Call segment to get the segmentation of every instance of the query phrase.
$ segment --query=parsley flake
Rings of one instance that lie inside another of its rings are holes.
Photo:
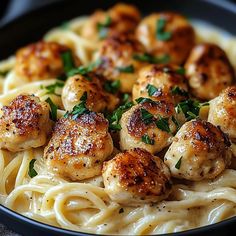
[[[47,94],[53,94],[57,96],[60,96],[60,94],[57,94],[56,91],[57,88],[61,88],[65,85],[64,84],[63,82],[54,82],[56,83],[46,86],[42,86],[41,89],[43,89],[47,90],[46,93]]]
[[[51,110],[50,114],[50,118],[54,121],[58,120],[57,119],[57,111],[58,107],[55,105],[51,99],[51,98],[48,97],[45,101],[49,104]]]
[[[128,65],[130,66],[122,67],[116,67],[116,68],[119,72],[126,73],[134,73],[135,70],[133,65]]]
[[[5,77],[9,72],[10,71],[0,71],[0,76]]]
[[[181,75],[185,75],[185,69],[183,67],[179,67],[176,71],[176,73],[180,74]]]
[[[152,123],[150,122],[154,122],[153,121],[154,116],[145,109],[143,108],[140,109],[141,113],[141,116],[142,120],[146,125]]]
[[[102,23],[98,23],[97,25],[97,29],[99,33],[99,38],[102,39],[106,38],[108,34],[108,29],[112,22],[112,20],[110,16],[106,16],[106,18],[104,22]]]
[[[143,53],[145,54],[135,54],[133,55],[133,59],[138,60],[136,61],[147,62],[153,64],[165,64],[169,62],[170,60],[170,56],[168,54],[162,55],[164,56],[158,57],[154,56],[147,53]]]
[[[149,84],[146,86],[146,88],[148,91],[149,96],[153,96],[155,93],[159,91],[159,89],[153,85]]]
[[[152,139],[147,135],[146,134],[142,136],[142,142],[143,142],[150,145],[154,145],[154,141],[155,143],[154,139]]]
[[[168,118],[164,118],[160,116],[158,117],[160,118],[156,120],[155,123],[157,127],[163,131],[168,132],[166,133],[170,133],[170,129],[168,121]]]
[[[74,61],[72,54],[73,53],[69,50],[67,51],[66,51],[62,53],[61,52],[61,57],[63,64],[65,74],[66,73],[67,73],[73,69],[74,69],[75,66]]]
[[[28,175],[32,178],[38,175],[38,174],[34,168],[34,166],[36,159],[32,159],[29,164],[29,166]]]
[[[182,155],[176,164],[175,167],[176,169],[180,169],[183,156]]]
[[[108,92],[114,94],[118,92],[120,88],[121,84],[120,80],[117,80],[113,81],[106,81],[104,85],[104,89]]]
[[[164,31],[164,29],[166,25],[167,22],[166,19],[162,18],[161,17],[158,21],[157,19],[156,26],[156,35],[157,39],[161,40],[162,41],[166,41],[170,39],[172,35],[172,34],[173,33]]]
[[[187,92],[183,89],[182,89],[177,86],[176,86],[172,88],[171,91],[172,95],[179,95],[183,96],[188,97],[188,92]]]
[[[149,98],[139,97],[139,98],[135,100],[138,104],[141,103],[150,102],[151,103],[155,103],[155,101],[153,101],[153,100]]]

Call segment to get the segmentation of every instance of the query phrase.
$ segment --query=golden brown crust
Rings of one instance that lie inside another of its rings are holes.
[[[190,123],[189,124],[187,128],[186,135],[183,136],[183,139],[191,139],[192,141],[193,148],[201,152],[204,151],[213,151],[221,153],[221,151],[224,151],[225,147],[229,147],[231,145],[227,135],[223,133],[219,127],[217,127],[206,121],[199,120],[195,120]]]
[[[118,174],[121,185],[125,188],[127,188],[135,186],[136,191],[141,194],[150,195],[155,194],[157,197],[163,194],[171,188],[170,180],[167,176],[163,174],[162,169],[162,165],[161,160],[155,157],[145,150],[138,148],[133,149],[135,150],[130,150],[116,156],[115,159],[116,164],[114,170],[113,174]],[[156,159],[154,162],[154,158]]]
[[[99,67],[97,71],[102,74],[107,78],[111,80],[120,80],[121,84],[121,92],[131,92],[133,85],[137,78],[137,72],[139,68],[144,64],[132,58],[136,54],[143,54],[144,50],[143,46],[138,42],[132,34],[118,34],[118,33],[109,37],[103,41],[99,50],[96,57],[101,58],[102,62]],[[123,72],[118,69],[121,68],[125,68],[130,66],[133,66],[134,71],[130,73]]]
[[[214,44],[208,43],[199,44],[193,48],[189,57],[185,65],[186,71],[186,75],[188,79],[191,90],[194,96],[204,100],[208,100],[218,96],[221,91],[230,85],[235,80],[234,71],[225,52],[218,46]]]
[[[136,33],[138,39],[143,43],[146,48],[148,52],[158,56],[164,55],[166,54],[170,56],[170,62],[181,65],[186,59],[191,49],[194,45],[195,37],[193,28],[183,16],[173,12],[162,12],[160,13],[154,13],[146,17],[142,20],[137,28]],[[171,38],[165,41],[159,40],[156,36],[156,29],[157,21],[163,18],[166,22],[164,29],[167,32],[171,32]]]
[[[117,32],[119,33],[123,33],[134,32],[135,29],[137,25],[141,18],[139,11],[135,6],[127,4],[119,3],[114,6],[107,11],[107,12],[99,10],[94,13],[82,29],[82,36],[86,38],[98,40],[99,38],[98,33],[98,29],[97,25],[100,23],[104,23],[106,21],[106,17],[110,17],[111,18],[111,22],[107,28],[107,35],[110,36]]]
[[[175,104],[187,98],[187,90],[188,92],[187,80],[183,74],[183,68],[172,64],[168,65],[150,65],[146,66],[139,71],[139,75],[137,80],[133,87],[133,91],[132,92],[134,100],[140,97],[150,97],[154,100],[170,100],[168,101],[174,100]],[[158,90],[151,96],[149,95],[147,87],[149,85],[154,85]],[[173,89],[177,87],[186,94],[173,93]]]
[[[131,115],[128,121],[127,127],[128,133],[132,136],[139,138],[140,138],[150,129],[154,129],[156,126],[154,122],[148,123],[150,124],[145,124],[142,119],[141,110],[144,109],[153,115],[154,115],[153,120],[154,121],[159,117],[157,116],[165,117],[169,117],[173,115],[174,113],[174,106],[172,103],[168,103],[163,101],[159,101],[154,103],[150,102],[146,102],[139,105],[136,108]]]
[[[72,77],[68,78],[62,92],[62,98],[63,104],[66,110],[72,110],[74,106],[80,102],[80,99],[84,92],[87,92],[87,97],[86,104],[87,108],[93,111],[98,112],[103,112],[107,110],[109,111],[114,110],[118,103],[120,99],[116,95],[106,92],[104,88],[105,80],[103,76],[96,74],[90,73],[84,76],[82,75],[76,75]]]
[[[0,126],[1,130],[0,135],[0,146],[9,150],[15,151],[19,150],[23,150],[31,147],[35,147],[42,146],[46,142],[46,138],[51,129],[51,123],[49,119],[49,108],[46,102],[40,102],[39,98],[32,95],[27,95],[23,94],[16,97],[9,105],[2,108],[3,114],[0,120]],[[48,125],[44,127],[46,123]]]
[[[16,64],[14,69],[17,75],[21,77],[25,78],[31,81],[40,80],[51,78],[55,78],[63,73],[63,63],[61,59],[61,54],[66,51],[71,50],[67,47],[54,42],[48,42],[40,41],[29,45],[17,51],[16,56]],[[79,66],[80,62],[78,58],[74,57],[75,63]]]
[[[108,131],[108,122],[104,117],[93,112],[81,115],[75,120],[70,117],[68,118],[63,118],[59,119],[55,126],[52,137],[44,152],[44,157],[47,161],[48,167],[64,177],[74,180],[78,180],[88,178],[99,174],[102,162],[112,153],[113,147],[112,140]]]

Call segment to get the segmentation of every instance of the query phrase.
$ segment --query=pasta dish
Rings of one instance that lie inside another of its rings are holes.
[[[175,12],[153,12],[143,18],[135,6],[119,3],[107,10],[97,10],[89,16],[79,17],[50,30],[43,38],[38,41],[19,49],[14,55],[0,62],[0,203],[5,206],[31,219],[66,229],[95,234],[146,235],[179,232],[215,223],[236,215],[236,147],[236,89],[235,80],[236,58],[236,40],[234,36],[212,26],[189,20]]]

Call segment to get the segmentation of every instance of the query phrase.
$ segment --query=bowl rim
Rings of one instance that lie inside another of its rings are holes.
[[[5,215],[12,219],[17,220],[24,224],[33,226],[45,230],[49,230],[49,234],[51,232],[70,235],[72,236],[93,235],[107,235],[105,234],[99,234],[89,233],[67,229],[62,228],[32,219],[17,212],[1,204],[0,205],[0,215]],[[236,216],[232,217],[224,220],[213,224],[207,225],[192,229],[174,233],[162,234],[159,236],[176,236],[199,235],[213,229],[217,229],[225,227],[230,224],[236,223]],[[22,14],[16,17],[10,21],[2,24],[0,24],[0,32],[10,27],[23,18],[29,17],[36,12],[41,11],[48,8],[53,6],[53,5],[62,3],[66,0],[61,0],[57,2],[50,2],[49,4],[43,5],[39,7],[28,12]],[[236,14],[236,5],[228,1],[214,0],[198,0],[222,9],[234,14]],[[0,224],[2,221],[0,217]],[[122,1],[125,2],[125,0]]]

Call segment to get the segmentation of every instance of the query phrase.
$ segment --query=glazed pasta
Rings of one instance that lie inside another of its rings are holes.
[[[39,148],[33,148],[20,152],[14,153],[4,150],[0,150],[0,203],[9,208],[32,219],[52,225],[72,230],[100,234],[115,234],[134,235],[158,234],[182,231],[218,222],[236,215],[236,171],[232,169],[227,169],[214,180],[206,180],[189,184],[174,183],[172,192],[169,199],[156,204],[147,204],[137,207],[123,206],[111,201],[104,189],[103,181],[101,176],[79,182],[70,182],[51,173],[45,168],[43,157],[44,146]],[[0,77],[0,86],[2,93],[0,97],[0,107],[6,105],[21,93],[29,93],[37,96],[44,102],[49,96],[59,108],[58,113],[59,118],[65,113],[60,96],[46,94],[44,87],[56,82],[56,78],[33,82],[26,81],[18,78],[12,69],[16,60],[12,57],[0,63],[0,71],[10,71],[5,78]],[[73,48],[76,54],[81,60],[83,64],[88,64],[91,60],[92,52],[97,49],[97,45],[80,36],[81,27],[87,22],[87,17],[81,17],[68,23],[66,28],[57,27],[46,34],[45,40],[61,43]],[[201,26],[197,25],[195,27],[199,41],[214,42],[223,47],[236,69],[236,39],[232,37],[225,38],[214,29],[205,32]],[[36,159],[34,167],[38,174],[33,179],[28,176],[29,164],[32,159]]]

